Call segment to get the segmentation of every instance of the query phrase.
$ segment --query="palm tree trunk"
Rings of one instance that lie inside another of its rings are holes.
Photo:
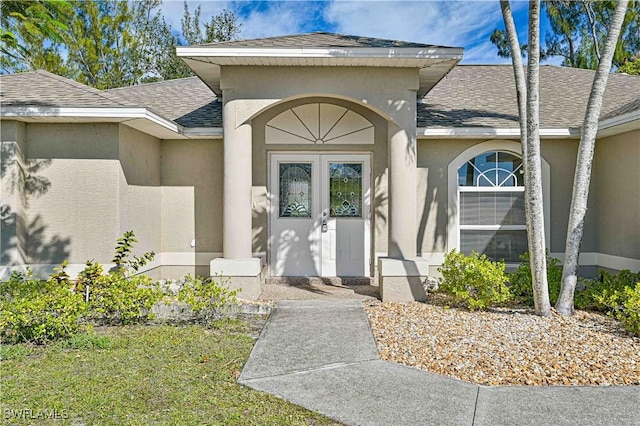
[[[550,307],[546,269],[546,252],[544,228],[544,216],[542,192],[542,179],[540,153],[539,124],[539,27],[540,1],[530,1],[529,46],[529,61],[526,79],[524,72],[521,53],[509,1],[501,0],[501,6],[505,27],[511,48],[519,111],[525,187],[525,207],[528,237],[528,243],[535,310],[536,314],[543,316],[550,316]]]
[[[600,62],[594,78],[581,132],[581,137],[578,150],[569,220],[567,232],[561,291],[556,306],[557,311],[564,315],[572,315],[574,308],[574,294],[577,281],[578,259],[584,226],[595,145],[598,127],[598,122],[607,81],[611,69],[613,57],[628,4],[628,0],[620,0],[617,4]]]

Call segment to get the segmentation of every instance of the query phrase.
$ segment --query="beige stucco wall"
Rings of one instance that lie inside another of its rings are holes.
[[[131,230],[135,233],[137,241],[134,250],[134,254],[149,252],[159,253],[161,249],[161,211],[160,207],[161,199],[160,176],[160,140],[124,125],[120,125],[119,130],[119,235]]]
[[[11,208],[11,216],[3,221],[2,250],[8,256],[2,260],[2,266],[23,263],[54,266],[65,260],[78,266],[91,259],[107,264],[112,259],[117,238],[128,230],[133,230],[139,242],[135,245],[134,254],[152,251],[158,253],[155,265],[167,262],[163,269],[157,267],[149,273],[155,276],[176,277],[184,272],[207,274],[208,262],[222,251],[221,225],[222,177],[222,140],[174,140],[162,141],[127,126],[114,123],[64,123],[23,123],[2,120],[3,168],[2,205]],[[13,163],[6,161],[9,148],[23,152],[30,179],[23,196],[6,190],[15,183],[8,175],[15,172]],[[17,253],[23,253],[25,259],[13,259]],[[190,247],[193,239],[197,241],[196,248]],[[47,274],[50,267],[39,270]],[[23,219],[15,221],[16,214]]]
[[[185,252],[194,251],[190,247],[191,238],[196,240],[195,253],[220,253],[222,249],[222,196],[223,174],[223,140],[164,140],[161,145],[161,181],[163,186],[162,201],[163,232],[162,249],[166,252]]]
[[[450,249],[447,245],[447,228],[451,212],[448,205],[448,164],[468,148],[485,140],[465,140],[445,139],[439,140],[423,139],[418,141],[418,248],[424,254],[445,252]],[[550,227],[550,241],[546,242],[551,252],[560,253],[564,251],[567,221],[570,204],[578,140],[561,140],[551,139],[542,141],[542,156],[550,165],[550,223],[544,225]],[[591,190],[590,205],[595,207],[588,209],[582,251],[593,252],[597,250],[595,190]]]
[[[640,130],[637,130],[597,140],[594,167],[596,176],[597,198],[597,222],[599,249],[600,253],[634,259],[640,259],[640,167],[638,163],[640,156]]]
[[[357,100],[376,108],[403,124],[406,113],[415,110],[416,93],[419,83],[418,69],[404,68],[327,67],[253,67],[227,66],[221,68],[221,87],[224,92],[225,102],[232,100],[240,100],[243,104],[237,108],[236,120],[238,124],[245,121],[262,109],[282,99],[320,95],[339,96]]]
[[[119,233],[119,182],[120,164],[118,158],[118,140],[119,132],[117,124],[51,124],[28,124],[26,129],[27,139],[27,158],[34,162],[40,162],[43,166],[36,174],[48,184],[40,195],[29,198],[27,213],[27,262],[38,264],[59,263],[66,259],[71,263],[83,263],[91,258],[104,263],[111,259],[116,239]]]
[[[26,129],[25,124],[17,121],[0,121],[0,140],[1,144],[0,155],[0,265],[19,265],[25,262],[26,242],[25,236],[26,210],[26,196],[31,194],[25,194],[23,176],[20,165],[30,166],[24,160]]]

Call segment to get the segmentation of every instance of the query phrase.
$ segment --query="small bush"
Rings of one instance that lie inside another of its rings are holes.
[[[45,282],[27,272],[27,274],[13,273],[8,281],[0,284],[0,332],[3,342],[10,343],[30,342],[37,344],[43,344],[50,341],[71,336],[78,332],[81,321],[87,310],[82,295],[75,292],[74,287],[65,271],[66,262]]]
[[[475,251],[469,257],[454,250],[446,254],[444,264],[439,269],[442,275],[440,290],[453,298],[454,302],[461,304],[471,310],[484,309],[489,306],[506,302],[512,297],[506,284],[505,262],[493,262],[484,255],[479,256]]]
[[[622,308],[617,313],[616,317],[622,322],[626,329],[640,336],[640,282],[638,282],[634,288],[629,287],[625,287],[622,293]]]
[[[117,241],[113,261],[117,267],[107,274],[103,274],[103,269],[101,265],[92,261],[87,261],[85,269],[78,274],[78,286],[84,293],[89,295],[89,305],[94,319],[99,319],[110,324],[129,324],[154,318],[151,309],[163,296],[158,284],[153,282],[150,277],[143,275],[132,275],[148,262],[153,260],[154,252],[148,252],[139,257],[135,256],[130,259],[134,243],[138,241],[132,231],[127,231]]]
[[[178,300],[187,304],[191,309],[195,315],[207,321],[211,320],[219,309],[223,307],[237,302],[236,298],[238,290],[231,290],[225,285],[219,283],[212,279],[206,280],[200,277],[194,277],[187,275],[184,283],[177,296]]]
[[[162,299],[162,293],[158,286],[150,277],[143,275],[128,277],[116,272],[105,274],[94,279],[90,286],[89,306],[95,319],[101,320],[109,324],[129,324],[143,321],[154,318],[151,310],[156,303]]]
[[[521,262],[516,271],[508,274],[509,284],[510,291],[518,302],[532,307],[534,303],[529,253],[527,252],[520,256]],[[548,289],[551,304],[555,304],[559,296],[562,280],[562,269],[561,262],[557,259],[550,257],[547,250],[546,256]]]
[[[616,274],[612,274],[605,271],[601,271],[600,279],[591,279],[582,281],[584,288],[576,291],[574,302],[577,309],[594,310],[605,312],[609,311],[618,305],[616,301],[625,288],[633,288],[637,282],[640,282],[640,272],[634,274],[629,270],[623,270]]]

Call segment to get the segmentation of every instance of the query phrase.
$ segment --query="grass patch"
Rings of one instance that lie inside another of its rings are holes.
[[[241,320],[217,321],[209,329],[198,325],[182,326],[135,326],[102,328],[91,334],[82,334],[54,345],[38,346],[23,344],[2,346],[0,368],[2,410],[4,420],[12,424],[32,423],[34,419],[27,416],[41,415],[37,424],[147,425],[152,424],[235,424],[286,425],[305,424],[322,425],[335,423],[327,418],[267,394],[238,385],[236,381],[253,345],[253,339],[243,333],[252,327]],[[25,413],[27,417],[19,420],[19,413]],[[7,420],[6,413],[17,413]],[[57,414],[58,420],[45,418]]]

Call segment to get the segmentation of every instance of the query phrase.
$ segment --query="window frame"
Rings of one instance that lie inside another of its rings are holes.
[[[458,169],[472,159],[484,153],[494,151],[504,152],[517,155],[522,158],[521,143],[508,140],[489,140],[468,147],[448,164],[448,209],[450,215],[447,228],[447,252],[453,249],[460,251],[461,247],[460,236],[460,230],[526,230],[526,225],[460,225],[460,195],[458,180]],[[543,196],[545,227],[545,246],[550,247],[550,166],[543,157],[541,161],[543,188]],[[497,187],[490,186],[482,187],[468,186],[467,192],[502,192],[514,192],[513,188],[521,188],[524,192],[524,187]],[[510,227],[517,227],[517,229],[510,229]],[[515,265],[515,263],[508,263],[508,265]]]

